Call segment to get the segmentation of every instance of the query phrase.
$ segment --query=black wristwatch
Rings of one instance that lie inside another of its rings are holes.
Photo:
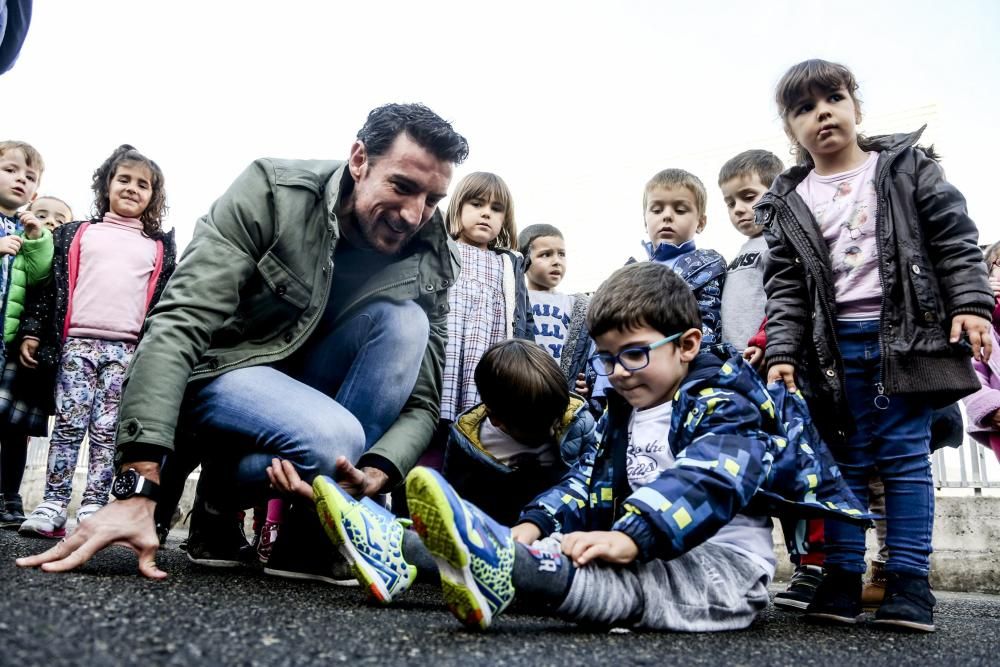
[[[115,476],[112,486],[111,493],[116,499],[123,500],[135,496],[141,496],[149,498],[155,501],[159,498],[159,485],[142,476],[133,467]]]

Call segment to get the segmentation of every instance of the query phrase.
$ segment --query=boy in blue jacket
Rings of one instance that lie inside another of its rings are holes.
[[[732,348],[719,347],[701,355],[701,318],[692,292],[675,272],[653,262],[629,265],[613,274],[594,295],[587,321],[599,349],[591,362],[597,372],[609,375],[614,389],[599,429],[603,439],[557,485],[530,503],[513,529],[502,526],[462,499],[435,471],[418,467],[407,477],[407,498],[414,529],[438,567],[448,608],[468,627],[487,628],[516,595],[543,612],[590,624],[684,631],[715,631],[745,628],[768,603],[767,587],[774,570],[770,515],[784,512],[799,516],[828,513],[847,519],[864,519],[863,509],[847,489],[810,422],[801,396],[778,389],[770,396],[756,373]],[[370,501],[354,502],[327,479],[314,482],[319,511],[329,532],[366,586],[389,592],[384,602],[406,587],[404,568],[395,561],[426,560],[418,544],[397,524],[379,521]],[[290,489],[283,477],[292,467],[272,466],[272,479]]]

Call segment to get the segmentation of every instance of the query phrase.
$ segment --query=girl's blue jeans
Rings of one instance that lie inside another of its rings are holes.
[[[230,371],[189,392],[180,418],[184,433],[201,452],[202,468],[198,496],[216,508],[248,507],[266,497],[268,482],[265,471],[273,457],[290,460],[307,483],[319,475],[334,476],[335,460],[343,454],[352,464],[394,424],[414,388],[430,333],[426,313],[414,302],[393,302],[381,300],[365,305],[327,334],[314,334],[291,358],[273,366],[257,366]]]
[[[850,321],[838,321],[837,332],[844,367],[847,398],[857,429],[844,447],[832,448],[832,452],[848,485],[861,502],[867,506],[869,477],[875,472],[884,482],[887,526],[886,544],[890,555],[885,570],[921,576],[928,576],[934,512],[934,496],[930,464],[930,433],[931,409],[922,394],[897,395],[879,398],[880,366],[879,324],[878,320]],[[828,519],[826,523],[826,566],[859,573],[865,571],[865,535],[863,527]]]

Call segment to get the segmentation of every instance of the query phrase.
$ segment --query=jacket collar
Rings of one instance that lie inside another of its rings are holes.
[[[859,144],[863,150],[881,152],[885,159],[893,156],[903,149],[915,145],[927,127],[925,125],[913,132],[865,137]],[[778,176],[770,189],[773,194],[783,198],[795,190],[813,168],[812,165],[796,165]]]

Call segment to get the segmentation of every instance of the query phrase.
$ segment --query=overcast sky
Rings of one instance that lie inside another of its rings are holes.
[[[697,242],[732,258],[743,239],[729,224],[716,183],[719,166],[738,151],[761,146],[790,159],[773,100],[774,85],[789,65],[814,56],[843,62],[859,77],[868,132],[909,131],[926,121],[950,179],[965,193],[984,242],[1000,238],[995,202],[1000,143],[997,122],[1000,105],[1000,3],[993,1],[907,2],[616,2],[364,2],[95,1],[43,0],[35,3],[33,22],[18,64],[0,79],[2,137],[28,140],[41,151],[48,167],[39,190],[68,200],[78,218],[90,213],[90,174],[117,145],[130,142],[162,165],[166,175],[171,224],[185,244],[196,220],[250,161],[259,156],[343,159],[369,109],[388,101],[419,101],[449,119],[470,141],[471,155],[454,180],[472,170],[496,171],[511,185],[519,226],[545,221],[563,229],[570,254],[566,290],[593,289],[629,256],[642,252],[642,185],[656,170],[683,167],[703,178],[709,193],[708,226]]]

